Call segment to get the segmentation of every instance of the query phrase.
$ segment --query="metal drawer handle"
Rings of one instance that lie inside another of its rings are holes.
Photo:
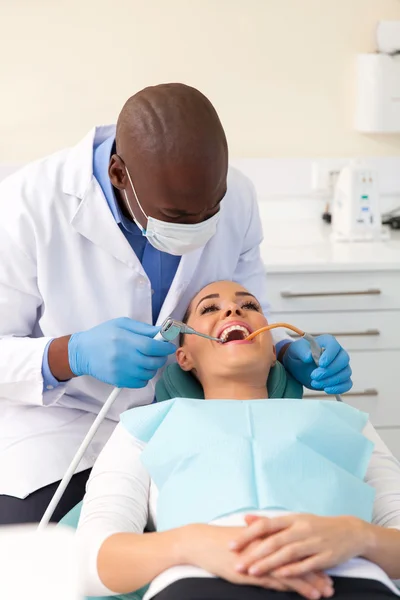
[[[358,332],[338,332],[329,334],[335,337],[360,337],[379,336],[381,332],[377,329],[369,329],[371,330],[367,330]],[[312,333],[311,336],[315,337],[323,334],[321,333]],[[297,334],[290,332],[291,337],[299,337]]]
[[[374,388],[370,388],[372,389],[366,389],[362,392],[360,392],[354,391],[343,394],[343,398],[350,397],[374,397],[378,396],[378,390]],[[326,394],[319,395],[313,394],[304,394],[304,398],[314,399],[318,398],[322,398],[326,399],[327,398]]]
[[[322,297],[345,296],[350,296],[373,295],[381,295],[381,289],[366,289],[368,290],[354,291],[330,292],[314,292],[294,293],[287,291],[282,291],[281,294],[282,298],[290,299],[294,298],[317,297]]]

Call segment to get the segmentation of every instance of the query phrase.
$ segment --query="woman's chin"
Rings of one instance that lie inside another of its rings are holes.
[[[268,368],[267,362],[268,352],[259,346],[248,344],[232,343],[228,345],[230,346],[225,348],[223,356],[220,353],[218,360],[221,360],[222,365],[226,368],[227,366],[231,370],[235,369],[235,375],[238,370],[246,370],[250,369],[251,371],[264,369]]]

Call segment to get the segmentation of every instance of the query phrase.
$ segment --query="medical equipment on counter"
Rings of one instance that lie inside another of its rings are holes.
[[[361,163],[353,161],[341,170],[335,189],[332,211],[332,240],[340,242],[371,241],[389,239],[389,232],[381,227],[381,214],[379,202],[378,181],[378,176],[376,171]]]
[[[391,229],[396,230],[400,229],[400,207],[398,207],[382,215],[382,224],[384,225],[388,225]]]
[[[101,409],[83,441],[78,449],[56,491],[45,512],[38,526],[38,530],[41,530],[47,526],[60,500],[88,447],[91,443],[98,429],[123,388],[114,388]],[[167,318],[161,326],[160,332],[156,335],[154,339],[159,340],[171,341],[183,334],[192,334],[201,336],[222,343],[220,339],[211,337],[196,331],[180,321],[175,320],[171,318]],[[317,366],[323,350],[312,336],[291,325],[284,323],[275,323],[262,328],[254,332],[247,338],[249,341],[263,332],[272,329],[282,327],[294,331],[309,342],[313,358]],[[337,394],[336,399],[342,401],[341,397]]]

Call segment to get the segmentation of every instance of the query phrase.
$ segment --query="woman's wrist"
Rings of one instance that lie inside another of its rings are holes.
[[[380,566],[387,574],[391,579],[400,579],[400,563],[399,559],[400,553],[400,530],[394,527],[386,527],[365,523],[365,543],[364,552],[360,555],[364,558]]]
[[[177,534],[173,546],[172,551],[174,555],[174,561],[177,564],[191,564],[196,566],[196,551],[201,543],[198,538],[205,525],[199,524],[191,524],[182,527],[176,530]]]
[[[357,518],[354,518],[354,529],[357,541],[356,544],[359,548],[357,555],[370,560],[370,556],[376,552],[377,544],[377,530],[379,529],[377,526]]]

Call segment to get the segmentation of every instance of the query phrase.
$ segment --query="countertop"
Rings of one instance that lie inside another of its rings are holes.
[[[385,241],[348,243],[331,241],[331,226],[320,219],[325,205],[319,200],[299,198],[295,199],[280,199],[275,200],[269,199],[258,202],[264,233],[264,240],[261,246],[261,255],[269,273],[287,272],[366,271],[389,271],[400,270],[400,232],[391,232],[391,240]]]

